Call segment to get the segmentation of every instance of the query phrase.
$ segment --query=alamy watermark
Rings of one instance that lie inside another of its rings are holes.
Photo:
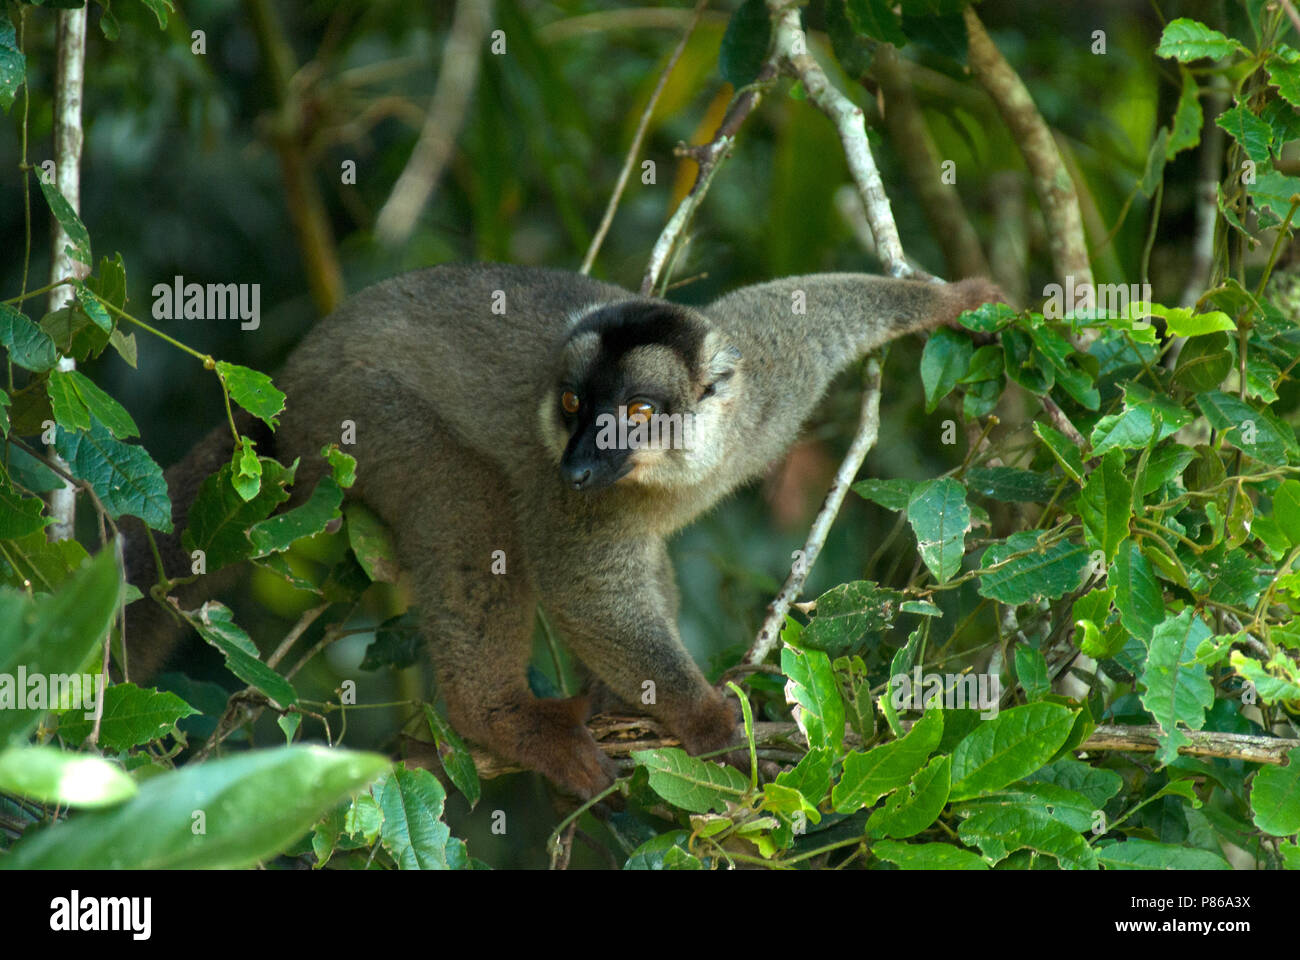
[[[176,275],[172,283],[156,283],[151,292],[153,297],[152,316],[160,320],[194,319],[205,320],[239,319],[242,330],[256,330],[260,324],[260,284],[254,283],[200,284],[196,282],[186,283],[181,275]]]
[[[1060,320],[1072,314],[1076,319],[1089,320],[1104,318],[1120,318],[1126,315],[1131,304],[1153,302],[1153,296],[1151,284],[1076,284],[1074,275],[1067,275],[1065,285],[1050,283],[1043,288],[1043,294],[1046,299],[1042,309],[1043,318],[1050,320]]]
[[[690,413],[661,414],[657,413],[638,417],[627,417],[625,408],[620,408],[620,414],[604,413],[596,417],[597,428],[596,447],[601,450],[616,449],[693,449],[695,436],[695,415]]]
[[[952,674],[924,673],[918,664],[910,674],[902,673],[890,677],[889,688],[892,704],[896,710],[910,709],[920,711],[929,706],[937,706],[946,709],[975,709],[980,711],[982,720],[997,717],[1001,693],[1000,677],[996,674],[976,674],[972,673]]]
[[[0,673],[0,709],[35,710],[74,710],[80,707],[85,713],[85,719],[91,719],[104,689],[105,679],[104,674],[64,674],[28,673],[25,666],[19,665],[16,674]]]

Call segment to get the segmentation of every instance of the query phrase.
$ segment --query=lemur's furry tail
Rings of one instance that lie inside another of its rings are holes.
[[[185,634],[187,626],[150,596],[150,590],[158,581],[156,562],[142,521],[128,516],[119,525],[126,539],[124,557],[127,581],[137,587],[145,596],[127,607],[126,628],[126,677],[136,682],[146,681],[160,670]],[[232,458],[235,441],[228,423],[214,429],[179,462],[164,472],[172,505],[173,533],[153,532],[153,537],[168,578],[184,578],[192,574],[192,559],[181,547],[181,535],[188,523],[188,515],[204,480]],[[196,581],[171,592],[183,609],[191,609],[233,584],[241,568],[237,565],[201,577]],[[241,434],[254,438],[259,455],[272,455],[273,434],[260,421],[243,411],[236,411],[235,423]],[[120,663],[116,672],[119,679],[124,678]]]

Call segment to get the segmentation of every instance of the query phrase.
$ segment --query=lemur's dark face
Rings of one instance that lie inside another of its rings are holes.
[[[620,481],[666,486],[689,481],[704,465],[700,451],[714,439],[710,434],[734,385],[740,353],[725,344],[704,318],[680,307],[658,301],[630,300],[593,309],[578,320],[561,349],[552,386],[542,402],[542,437],[558,455],[561,480],[575,491],[595,491]]]

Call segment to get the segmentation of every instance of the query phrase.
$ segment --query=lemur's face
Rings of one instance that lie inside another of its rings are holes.
[[[727,345],[706,319],[684,308],[658,301],[630,300],[592,309],[578,319],[561,349],[553,382],[541,405],[542,439],[557,457],[562,481],[574,490],[591,492],[619,482],[669,487],[699,481],[720,454],[720,419],[736,393],[739,352]]]

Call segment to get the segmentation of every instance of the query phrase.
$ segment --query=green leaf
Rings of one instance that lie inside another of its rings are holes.
[[[409,770],[400,762],[385,780],[378,798],[384,816],[381,836],[384,847],[402,870],[455,869],[467,866],[463,842],[451,837],[449,827],[441,820],[446,794],[441,784],[429,771],[421,769]]]
[[[924,563],[940,583],[946,582],[960,570],[964,553],[965,534],[971,528],[971,513],[965,498],[965,487],[957,480],[950,478],[939,478],[921,483],[913,491],[908,504],[907,516],[918,542],[918,551]]]
[[[432,706],[424,704],[425,716],[444,768],[452,782],[468,800],[471,810],[475,807],[481,795],[481,787],[474,762],[466,745],[449,724]]]
[[[900,839],[916,835],[934,823],[947,803],[950,785],[951,757],[936,756],[912,778],[906,786],[889,796],[884,805],[872,813],[865,827],[869,835],[890,837]]]
[[[1106,563],[1113,561],[1120,542],[1128,536],[1130,519],[1132,515],[1132,482],[1126,474],[1126,454],[1120,449],[1111,449],[1102,459],[1101,467],[1089,475],[1082,488],[1078,503],[1078,510],[1089,538],[1089,544],[1101,548]]]
[[[23,496],[8,482],[4,474],[0,471],[0,541],[20,538],[44,529],[50,519],[43,515],[45,503],[39,498]]]
[[[55,370],[50,373],[46,386],[51,411],[57,423],[70,430],[88,430],[91,424],[89,411],[78,395],[72,379],[63,371]]]
[[[974,349],[969,337],[948,328],[939,328],[928,337],[923,353],[920,371],[926,399],[926,413],[932,412],[941,400],[950,393],[969,368]]]
[[[372,582],[396,583],[400,574],[400,570],[391,536],[383,522],[365,506],[352,500],[344,508],[348,540],[358,562]]]
[[[283,708],[297,704],[298,699],[296,692],[290,683],[260,660],[256,647],[243,629],[234,623],[231,610],[216,601],[208,601],[196,613],[196,627],[201,637],[225,655],[227,668],[242,680],[258,689]]]
[[[833,588],[818,598],[814,615],[801,634],[801,647],[825,651],[832,657],[860,653],[884,632],[891,628],[904,597],[900,591],[884,588],[871,581],[853,581]]]
[[[172,0],[142,0],[145,6],[149,8],[154,14],[158,22],[159,28],[165,30],[167,26],[169,12],[175,12],[175,7]]]
[[[1015,650],[1015,658],[1016,676],[1029,702],[1039,700],[1051,691],[1051,683],[1047,663],[1042,653],[1037,649],[1019,644]]]
[[[897,478],[893,479],[869,479],[852,484],[851,489],[864,498],[890,510],[901,511],[907,508],[912,492],[917,485],[917,481],[906,479]]]
[[[1157,56],[1176,59],[1182,63],[1208,57],[1217,61],[1236,52],[1248,52],[1241,43],[1197,21],[1186,18],[1177,18],[1166,25],[1156,52]]]
[[[34,372],[43,372],[55,366],[60,356],[52,338],[42,329],[19,311],[0,302],[0,346],[4,346],[15,365]]]
[[[18,45],[14,27],[7,14],[0,17],[0,108],[8,113],[19,89],[25,81],[25,57]]]
[[[1181,474],[1187,466],[1195,457],[1195,452],[1180,445],[1172,445],[1155,450],[1149,458],[1142,473],[1139,492],[1140,496],[1144,497],[1153,493],[1163,485]]]
[[[673,806],[696,813],[725,812],[729,802],[738,802],[748,791],[748,782],[738,771],[730,767],[697,759],[678,748],[663,748],[656,750],[634,751],[631,757],[648,770],[650,787]]]
[[[116,438],[123,439],[139,436],[139,430],[132,418],[123,406],[82,373],[74,370],[68,372],[56,371],[51,372],[51,380],[61,376],[70,380],[80,401],[94,418],[100,421]]]
[[[1069,789],[1086,797],[1095,809],[1099,809],[1119,793],[1124,784],[1123,778],[1113,771],[1095,767],[1071,757],[1063,757],[1023,778],[1028,783],[1048,783]]]
[[[1228,433],[1228,441],[1249,456],[1272,465],[1285,464],[1290,456],[1300,456],[1294,432],[1268,410],[1258,410],[1237,397],[1217,391],[1197,395],[1197,403],[1212,427]]]
[[[1066,474],[1076,482],[1081,482],[1084,471],[1081,452],[1075,444],[1058,431],[1035,420],[1033,424],[1034,432],[1043,442]]]
[[[1283,100],[1294,106],[1300,106],[1300,64],[1289,62],[1279,57],[1274,56],[1269,59],[1267,67],[1271,85],[1276,87]]]
[[[410,608],[401,614],[384,621],[375,629],[375,638],[367,648],[360,666],[361,670],[375,670],[385,666],[397,669],[404,669],[417,663],[424,648],[424,638],[420,628],[420,619],[417,608]]]
[[[1095,853],[1081,835],[1064,823],[1050,817],[1039,804],[1006,807],[994,806],[984,807],[959,825],[958,835],[964,844],[978,846],[986,858],[997,862],[1016,850],[1025,848],[1056,858],[1064,869],[1096,869],[1097,861]]]
[[[1058,484],[1051,476],[1038,472],[1008,467],[993,467],[989,468],[973,468],[966,473],[967,488],[973,493],[1003,502],[1032,502],[1045,503],[1051,500]]]
[[[105,333],[111,332],[113,328],[113,323],[106,309],[95,296],[89,287],[83,282],[79,280],[73,284],[77,302],[81,309],[90,320]]]
[[[810,748],[829,747],[838,755],[842,745],[845,720],[845,710],[831,663],[826,653],[818,650],[802,650],[790,645],[798,642],[790,625],[799,626],[793,621],[789,621],[781,636],[786,642],[781,651],[782,672],[790,679],[786,689],[800,707],[795,717],[806,734]]]
[[[974,853],[946,843],[910,844],[886,840],[873,843],[870,849],[874,855],[887,862],[895,864],[900,870],[988,870],[988,864]]]
[[[136,784],[120,767],[98,756],[83,755],[43,746],[16,746],[0,752],[0,790],[49,804],[85,808],[107,807],[123,802],[137,793]]]
[[[62,227],[70,242],[63,251],[76,260],[88,266],[92,266],[91,245],[89,234],[77,213],[68,202],[56,184],[38,176],[37,181],[54,217]]]
[[[1260,700],[1267,704],[1273,704],[1285,701],[1300,700],[1300,681],[1270,674],[1264,665],[1239,651],[1234,650],[1230,655],[1229,661],[1234,670],[1254,686]],[[1280,650],[1268,663],[1280,673],[1285,675],[1288,671],[1294,674],[1295,670],[1294,663]]]
[[[1250,190],[1251,197],[1258,207],[1270,211],[1277,216],[1279,221],[1285,219],[1290,209],[1292,196],[1300,192],[1300,178],[1285,175],[1275,170],[1269,170],[1258,175],[1256,182]]]
[[[1000,789],[1044,766],[1066,740],[1073,726],[1076,712],[1051,702],[1039,702],[1013,708],[982,724],[958,744],[953,756],[951,800],[957,800]]]
[[[1174,384],[1195,393],[1216,389],[1232,368],[1232,357],[1228,350],[1228,337],[1223,331],[1187,340],[1180,352],[1174,375]]]
[[[888,0],[848,0],[848,9],[849,21],[857,32],[878,41],[890,43],[900,48],[906,45],[907,39],[903,32],[898,15]]]
[[[960,817],[968,817],[977,812],[997,808],[1012,808],[1029,809],[1042,814],[1045,818],[1056,819],[1077,833],[1088,832],[1097,821],[1098,806],[1087,797],[1071,789],[1046,781],[1036,781],[1024,786],[1012,786],[968,801],[957,806],[953,812]]]
[[[1212,852],[1168,843],[1162,843],[1131,837],[1123,841],[1104,841],[1097,847],[1097,858],[1107,870],[1226,870],[1231,868],[1227,861]]]
[[[346,489],[354,485],[356,480],[356,459],[350,455],[341,451],[336,444],[332,444],[322,449],[321,453],[330,464],[334,481],[341,487]]]
[[[1266,163],[1269,159],[1269,148],[1272,138],[1272,130],[1270,126],[1243,106],[1239,105],[1223,112],[1216,120],[1216,124],[1230,134],[1241,146],[1249,158],[1259,164]]]
[[[233,467],[230,463],[223,464],[219,471],[205,479],[188,514],[188,525],[182,536],[182,548],[188,553],[198,550],[204,551],[206,570],[210,573],[253,556],[256,550],[246,531],[270,515],[277,505],[288,499],[289,495],[284,486],[293,480],[293,473],[284,469],[278,462],[268,459],[262,464],[266,479],[253,499],[245,500],[235,489],[232,482]]]
[[[1287,752],[1288,762],[1286,766],[1264,765],[1255,775],[1251,785],[1250,800],[1253,823],[1263,831],[1274,836],[1289,836],[1300,833],[1300,746]]]
[[[1273,494],[1273,516],[1283,534],[1291,546],[1300,545],[1300,481],[1289,479],[1282,482]]]
[[[1185,68],[1179,67],[1182,80],[1182,88],[1172,123],[1172,127],[1167,146],[1166,159],[1172,159],[1179,153],[1187,149],[1191,149],[1199,144],[1203,122],[1203,112],[1199,101],[1197,84],[1194,75]]]
[[[277,416],[284,410],[285,395],[274,386],[269,376],[249,368],[218,360],[216,369],[232,400],[273,428],[278,426]]]
[[[1172,336],[1194,337],[1216,332],[1236,331],[1237,327],[1233,320],[1221,311],[1211,311],[1203,313],[1193,313],[1192,308],[1168,308],[1164,315],[1166,320],[1167,333]]]
[[[991,545],[981,559],[979,594],[1012,605],[1025,603],[1040,597],[1054,599],[1077,587],[1088,560],[1088,552],[1083,545],[1062,541],[1045,548],[1038,547],[1038,532],[1022,531],[1009,536],[1005,542]],[[993,570],[987,569],[1005,561],[1005,565]],[[1026,554],[1007,561],[1009,557],[1021,553]]]
[[[1179,747],[1190,741],[1178,727],[1179,723],[1193,730],[1199,730],[1204,726],[1206,712],[1214,701],[1214,689],[1204,664],[1196,661],[1196,650],[1200,643],[1211,636],[1211,630],[1188,608],[1176,616],[1170,616],[1154,629],[1145,670],[1140,678],[1144,689],[1140,700],[1161,727],[1160,746],[1156,756],[1161,763],[1168,764],[1177,758]]]
[[[877,746],[866,752],[852,751],[845,756],[842,777],[832,790],[833,806],[837,813],[848,814],[876,803],[881,797],[907,784],[922,767],[941,739],[943,726],[943,710],[931,708],[902,739]]]
[[[1107,583],[1115,592],[1115,605],[1125,629],[1148,645],[1151,641],[1156,627],[1165,620],[1165,614],[1162,592],[1152,567],[1136,541],[1127,538],[1117,550],[1114,562],[1107,571]]]
[[[99,743],[105,750],[119,752],[160,739],[168,734],[181,718],[200,713],[174,693],[140,688],[130,683],[120,683],[105,688]],[[92,731],[94,717],[88,718],[79,709],[61,713],[58,734],[68,743],[74,745],[83,743]]]
[[[301,538],[313,536],[324,531],[335,520],[341,517],[339,508],[343,498],[343,492],[331,476],[324,476],[318,483],[307,503],[301,506],[257,523],[248,530],[248,537],[259,556],[282,551]]]
[[[378,755],[313,746],[299,746],[249,752],[190,766],[145,780],[134,798],[111,809],[79,815],[51,829],[30,830],[0,862],[0,869],[228,869],[245,867],[274,856],[310,830],[313,823],[345,797],[386,769],[390,761]]]
[[[723,79],[738,89],[754,81],[760,71],[771,44],[771,20],[764,0],[744,0],[729,21],[723,37],[719,55],[719,70]]]
[[[106,511],[115,519],[127,514],[138,517],[154,529],[164,532],[172,531],[171,506],[162,470],[143,447],[123,443],[115,439],[103,425],[95,420],[87,432],[71,432],[59,426],[54,447],[68,465],[71,475],[87,482],[95,491]]]
[[[798,791],[809,804],[816,808],[826,796],[831,787],[831,767],[833,756],[830,748],[812,748],[792,770],[783,771],[776,776],[775,784]]]

